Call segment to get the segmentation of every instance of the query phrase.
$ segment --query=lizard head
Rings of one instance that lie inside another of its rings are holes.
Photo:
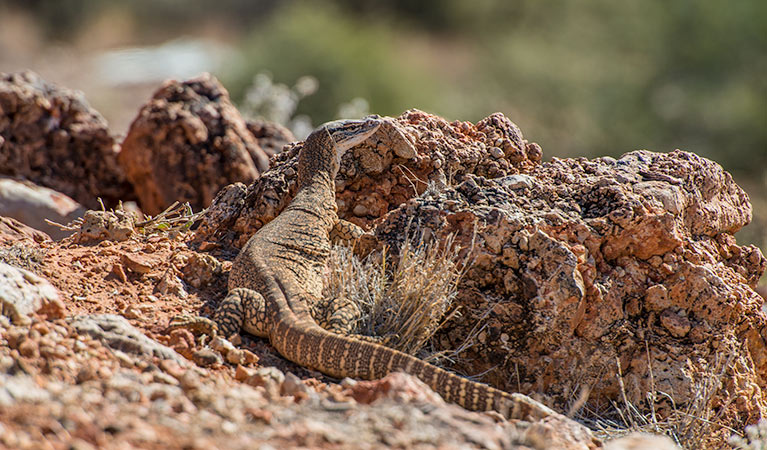
[[[349,149],[363,142],[376,132],[382,123],[379,116],[369,116],[363,119],[355,120],[339,120],[325,123],[312,132],[305,141],[304,147],[299,156],[299,183],[310,183],[316,174],[326,173],[332,181],[339,169],[341,158]]]
[[[378,116],[370,116],[366,118],[358,120],[339,120],[326,123],[317,131],[321,133],[324,131],[332,147],[335,151],[336,160],[340,165],[340,160],[344,153],[351,148],[363,142],[376,132],[382,123]]]

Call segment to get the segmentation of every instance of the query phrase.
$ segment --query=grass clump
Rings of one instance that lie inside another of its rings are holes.
[[[363,335],[382,337],[386,345],[409,354],[415,354],[425,348],[428,341],[442,324],[455,313],[450,313],[452,302],[458,293],[457,286],[467,264],[459,255],[459,249],[451,237],[446,242],[416,245],[407,240],[395,258],[388,249],[361,260],[354,256],[352,249],[341,246],[335,246],[330,259],[330,270],[324,294],[331,298],[348,298],[359,308],[361,315],[356,325],[356,332]]]

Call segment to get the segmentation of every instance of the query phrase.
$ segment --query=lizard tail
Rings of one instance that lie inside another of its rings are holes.
[[[272,344],[285,357],[301,365],[312,368],[330,376],[338,378],[349,377],[371,380],[381,378],[392,372],[403,371],[418,378],[449,402],[457,404],[469,410],[480,411],[495,410],[508,418],[521,414],[519,402],[526,397],[505,392],[486,385],[469,380],[427,363],[410,355],[375,343],[356,340],[347,336],[339,335],[326,331],[309,320],[289,321],[285,320],[278,322],[271,339]]]

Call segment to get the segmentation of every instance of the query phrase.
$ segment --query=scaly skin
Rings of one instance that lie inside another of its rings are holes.
[[[349,336],[350,325],[343,310],[336,311],[329,318],[329,330],[320,327],[311,316],[309,305],[316,304],[321,295],[323,270],[330,252],[330,232],[338,227],[334,180],[343,152],[365,140],[374,133],[381,123],[376,118],[359,121],[340,121],[327,124],[314,131],[307,139],[299,155],[298,192],[290,205],[276,218],[253,235],[235,259],[229,279],[229,293],[216,310],[213,323],[205,319],[175,321],[171,326],[197,328],[211,334],[217,332],[227,337],[243,329],[252,334],[267,338],[282,356],[296,363],[337,378],[350,377],[369,380],[380,378],[394,371],[403,371],[418,377],[446,400],[471,410],[495,410],[510,418],[540,418],[555,413],[547,408],[532,404],[526,396],[507,393],[453,374],[406,354],[362,338]]]

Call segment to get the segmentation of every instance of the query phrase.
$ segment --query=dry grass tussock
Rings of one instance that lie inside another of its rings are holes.
[[[635,432],[658,434],[669,436],[681,449],[694,449],[721,448],[721,443],[729,437],[729,443],[733,448],[747,450],[767,449],[767,422],[747,428],[745,437],[738,431],[726,425],[722,415],[732,399],[714,407],[716,397],[722,398],[724,374],[733,368],[734,363],[731,356],[719,355],[707,370],[697,372],[693,386],[694,392],[693,401],[685,405],[678,405],[671,394],[656,389],[651,367],[649,375],[651,387],[646,396],[645,407],[640,407],[632,403],[627,396],[619,361],[616,374],[621,390],[622,402],[612,402],[604,408],[594,409],[579,398],[570,409],[572,417],[591,428],[599,438],[608,441]]]
[[[353,251],[347,247],[335,246],[329,262],[330,273],[326,280],[325,294],[330,298],[347,298],[356,304],[362,314],[356,326],[356,332],[363,335],[382,337],[384,344],[410,354],[422,353],[417,356],[428,359],[429,352],[423,352],[429,340],[442,323],[457,312],[450,309],[457,292],[457,285],[467,264],[467,257],[461,257],[453,239],[449,238],[445,242],[416,245],[409,241],[404,243],[396,259],[387,248],[381,253],[373,254],[361,261],[353,255]]]

